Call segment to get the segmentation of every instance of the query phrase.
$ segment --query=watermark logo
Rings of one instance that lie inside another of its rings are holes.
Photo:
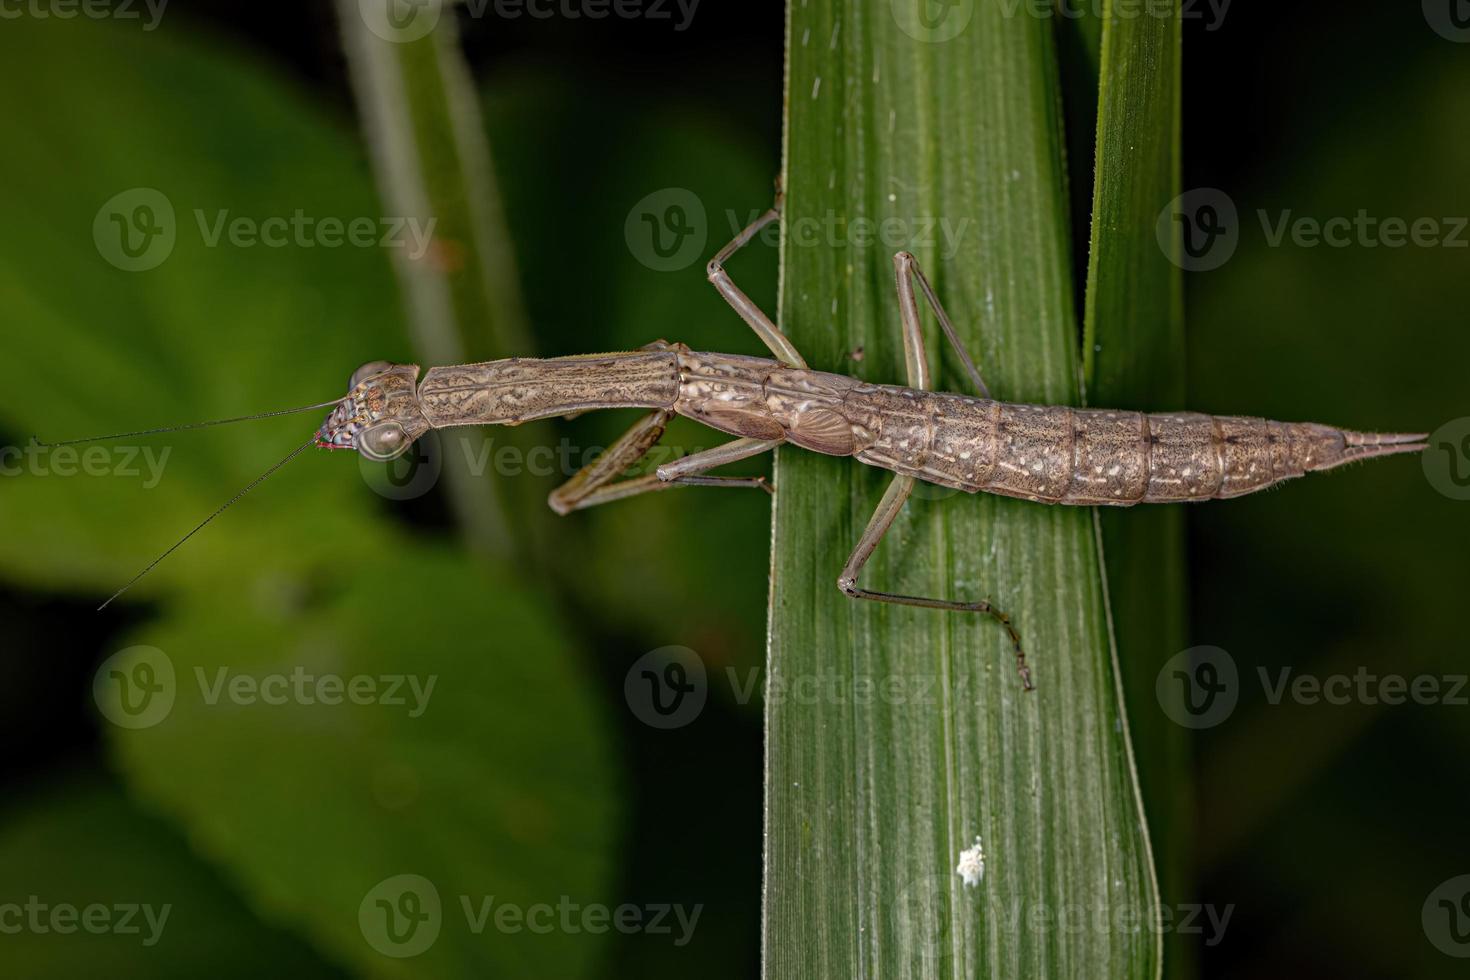
[[[1470,0],[1421,0],[1424,17],[1431,28],[1442,37],[1455,43],[1470,43]]]
[[[159,266],[172,254],[177,236],[175,212],[171,202],[162,192],[152,188],[139,187],[126,190],[112,197],[100,207],[93,221],[93,239],[99,254],[108,262],[119,269],[130,272],[148,271]]]
[[[691,24],[701,0],[463,0],[464,8],[472,19],[492,15],[501,20],[515,20],[525,17],[537,20],[563,19],[568,20],[603,20],[609,18],[671,23],[676,33],[686,31]]]
[[[462,894],[454,895],[468,934],[481,937],[488,929],[501,934],[565,935],[618,933],[671,937],[674,946],[683,947],[691,941],[704,905],[687,906],[677,903],[621,904],[583,903],[566,894],[553,901],[524,904],[502,901],[495,894]],[[384,880],[370,890],[358,907],[360,932],[371,947],[386,956],[404,959],[422,954],[436,942],[447,920],[437,888],[424,876],[404,873]]]
[[[108,904],[94,902],[81,906],[68,902],[53,903],[45,901],[38,895],[30,895],[25,903],[14,902],[0,904],[0,935],[17,935],[25,933],[36,935],[71,935],[81,932],[92,935],[138,936],[142,946],[150,948],[159,944],[173,907],[170,902],[157,906],[151,904],[124,902]]]
[[[438,24],[444,5],[443,0],[358,0],[359,12],[366,28],[379,38],[390,43],[409,43],[426,37]]]
[[[1149,18],[1167,21],[1203,22],[1206,32],[1215,32],[1221,28],[1233,0],[998,0],[1003,15],[1009,18],[1025,15],[1038,19],[1060,18],[1064,20],[1090,19],[1099,22],[1110,20],[1119,24]]]
[[[1427,450],[1421,455],[1421,462],[1427,481],[1441,494],[1455,500],[1470,500],[1470,417],[1462,417],[1442,425],[1429,437]]]
[[[1303,706],[1404,705],[1463,707],[1470,705],[1470,674],[1380,674],[1361,664],[1354,671],[1323,674],[1300,672],[1289,666],[1257,667],[1254,674],[1266,704],[1275,707],[1287,702]],[[1156,695],[1166,715],[1185,728],[1202,729],[1221,724],[1234,712],[1244,683],[1231,656],[1221,648],[1204,646],[1187,650],[1170,659],[1156,677]]]
[[[690,28],[701,0],[458,0],[456,8],[464,17],[474,20],[490,18],[507,21],[527,19],[542,21],[557,19],[574,21],[615,19],[670,23],[677,34]],[[364,23],[373,34],[390,43],[409,43],[425,37],[438,25],[445,0],[359,0],[360,12]]]
[[[391,460],[374,461],[359,453],[358,464],[363,480],[374,492],[387,499],[400,501],[418,498],[429,492],[437,483],[443,471],[443,448],[439,432],[432,430],[416,440],[406,453]]]
[[[672,937],[674,947],[683,947],[690,942],[703,909],[702,903],[688,906],[679,903],[623,904],[611,907],[601,903],[583,904],[566,895],[560,896],[556,903],[538,902],[527,905],[498,901],[495,895],[460,895],[460,902],[469,932],[477,936],[493,925],[496,932],[513,935],[525,932],[540,935],[559,933],[570,935],[607,933],[611,930],[625,935],[642,934]]]
[[[892,905],[894,932],[905,949],[912,950],[922,965],[929,967],[937,966],[952,957],[953,945],[950,940],[950,900],[953,881],[949,874],[937,873],[912,880],[901,890]]]
[[[1176,198],[1160,213],[1156,225],[1157,240],[1164,254],[1179,267],[1188,271],[1211,271],[1225,264],[1234,254],[1239,244],[1240,232],[1239,216],[1233,200],[1222,191],[1214,188],[1200,188],[1185,193]]]
[[[420,675],[388,674],[379,675],[359,674],[347,676],[330,672],[317,674],[298,664],[288,673],[276,672],[257,676],[221,666],[211,671],[195,666],[194,675],[203,705],[214,707],[224,703],[239,707],[298,705],[308,707],[371,706],[404,709],[409,719],[421,718],[427,709],[438,678],[438,674]]]
[[[153,727],[167,718],[173,707],[177,691],[174,667],[171,660],[163,651],[151,646],[133,646],[118,652],[103,662],[94,675],[93,697],[101,714],[114,724],[126,729],[144,729]]]
[[[1426,936],[1435,947],[1446,955],[1457,958],[1470,958],[1470,875],[1461,875],[1442,882],[1427,898],[1421,910],[1421,921]]]
[[[27,18],[39,20],[70,20],[79,17],[91,20],[142,21],[142,30],[149,33],[158,27],[169,0],[78,0],[0,0],[0,21]]]
[[[892,904],[895,931],[926,965],[941,963],[953,953],[951,905],[963,902],[962,919],[983,922],[985,927],[1009,935],[1105,935],[1174,934],[1199,937],[1209,949],[1222,943],[1237,906],[1193,903],[1153,906],[1103,901],[1091,903],[1081,901],[1056,904],[1005,898],[966,886],[950,875],[936,874],[910,881]]]
[[[357,674],[316,673],[299,664],[289,671],[252,675],[221,665],[210,670],[198,665],[192,670],[201,705],[212,708],[224,705],[246,708],[261,706],[272,708],[292,705],[308,707],[372,706],[401,709],[412,719],[420,718],[427,710],[439,675]],[[155,726],[171,713],[180,687],[171,659],[162,650],[147,646],[130,647],[105,660],[94,676],[94,698],[103,716],[122,728],[139,729]]]
[[[419,261],[431,250],[437,218],[357,216],[349,219],[333,216],[315,217],[298,208],[289,215],[273,215],[262,218],[234,214],[230,209],[217,209],[212,213],[197,207],[193,212],[194,221],[204,246],[213,249],[223,244],[242,249],[261,247],[279,249],[290,247],[335,249],[339,247],[401,249],[410,261]]]
[[[417,441],[409,452],[391,461],[378,462],[359,455],[359,467],[364,480],[375,492],[388,499],[405,500],[421,497],[436,486],[442,474],[445,457],[462,459],[465,471],[478,479],[490,474],[500,478],[570,478],[606,454],[607,448],[599,445],[583,445],[564,437],[554,444],[541,444],[525,447],[511,443],[497,444],[495,437],[484,436],[477,438],[462,430],[441,437],[438,431],[431,431]],[[655,473],[660,466],[705,450],[705,446],[686,447],[659,443],[624,473],[625,478]],[[0,450],[0,474],[4,474],[4,450]]]
[[[975,10],[975,0],[890,0],[893,17],[901,30],[915,40],[926,43],[940,43],[954,39],[964,32],[972,20]]]
[[[706,702],[708,687],[705,665],[696,652],[683,646],[666,646],[647,653],[634,662],[625,676],[624,689],[625,699],[634,716],[651,727],[668,730],[683,727],[699,716]]]
[[[86,476],[134,478],[142,477],[142,489],[152,489],[158,486],[171,453],[171,447],[131,446],[118,445],[92,446],[82,449],[71,446],[48,446],[33,439],[25,446],[0,446],[0,476],[9,477],[29,476],[37,478]]]
[[[630,210],[625,221],[625,240],[631,253],[642,264],[655,271],[666,272],[678,271],[688,268],[702,257],[708,240],[708,219],[703,203],[695,193],[685,188],[671,187],[653,192],[640,200]]]
[[[420,875],[402,874],[384,880],[372,888],[360,903],[358,916],[361,933],[370,946],[383,955],[395,958],[407,958],[417,956],[428,950],[437,939],[441,930],[443,917],[439,893],[432,882]]]
[[[423,260],[432,247],[437,218],[312,216],[299,207],[290,213],[264,216],[240,215],[229,209],[192,209],[193,226],[205,248],[337,248],[341,247],[399,249],[411,261]],[[172,255],[181,231],[172,202],[162,192],[152,188],[133,188],[112,197],[98,210],[93,223],[93,239],[99,253],[107,262],[124,271],[139,272],[156,269]]]
[[[1183,727],[1194,729],[1206,729],[1222,723],[1233,713],[1239,699],[1240,685],[1236,664],[1228,652],[1218,647],[1198,646],[1181,652],[1165,663],[1156,678],[1156,696],[1166,716]]]
[[[956,256],[974,221],[967,216],[956,221],[946,216],[923,215],[909,216],[890,215],[886,217],[850,216],[833,211],[820,214],[785,218],[786,241],[793,248],[850,248],[860,250],[881,249],[887,257],[898,251],[920,251],[936,253],[941,259],[950,260]],[[727,212],[732,236],[743,227],[734,212]]]
[[[1354,213],[1323,216],[1297,213],[1294,209],[1256,209],[1254,213],[1264,243],[1268,248],[1335,249],[1470,248],[1470,218],[1463,216],[1427,216],[1409,217],[1376,215],[1361,207]],[[1155,229],[1160,248],[1173,263],[1188,271],[1208,271],[1219,268],[1234,256],[1245,228],[1235,202],[1221,190],[1203,187],[1181,195],[1160,213]]]

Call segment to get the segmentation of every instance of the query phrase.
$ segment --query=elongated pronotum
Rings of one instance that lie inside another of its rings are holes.
[[[871,384],[846,375],[811,370],[779,328],[730,280],[723,263],[781,213],[779,201],[709,263],[709,279],[775,355],[774,359],[706,352],[659,340],[640,351],[541,359],[517,358],[421,370],[413,365],[374,362],[360,367],[314,439],[320,447],[357,450],[371,459],[393,459],[431,429],[470,425],[509,425],[599,409],[638,408],[650,410],[622,439],[550,495],[550,505],[560,514],[637,494],[682,485],[769,487],[763,478],[707,476],[712,469],[786,444],[891,470],[896,476],[838,578],[838,588],[851,597],[988,615],[1002,624],[1010,636],[1025,689],[1032,686],[1020,639],[1008,616],[987,601],[958,601],[871,591],[858,585],[859,574],[919,480],[973,493],[988,492],[1047,504],[1111,506],[1220,499],[1248,494],[1293,478],[1360,460],[1426,449],[1425,434],[1368,434],[1323,425],[1181,412],[1145,413],[1004,402],[993,399],[914,257],[902,251],[894,258],[909,385]],[[727,444],[659,467],[654,475],[617,480],[655,445],[675,413],[738,437]],[[975,396],[931,391],[915,285],[924,296],[976,388]]]

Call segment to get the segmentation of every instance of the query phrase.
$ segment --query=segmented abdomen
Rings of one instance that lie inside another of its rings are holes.
[[[861,392],[883,405],[870,417],[878,432],[871,445],[854,454],[861,460],[946,486],[1060,504],[1111,505],[1215,499],[1251,493],[1273,483],[1343,461],[1344,433],[1326,426],[1192,413],[1144,413],[993,402],[942,393],[905,394],[903,388]]]
[[[964,395],[866,383],[846,376],[786,367],[765,359],[699,352],[678,354],[678,394],[672,409],[714,428],[740,436],[789,443],[821,453],[846,456],[938,485],[1059,504],[1112,505],[1216,499],[1243,495],[1283,480],[1355,460],[1424,449],[1423,435],[1357,433],[1323,425],[1181,412],[1156,414],[998,402]]]

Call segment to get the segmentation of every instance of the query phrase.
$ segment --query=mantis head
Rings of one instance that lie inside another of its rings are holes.
[[[391,460],[405,453],[415,441],[432,427],[419,405],[416,388],[419,366],[393,364],[386,361],[375,361],[362,365],[350,378],[348,395],[336,406],[317,433],[316,446],[330,449],[354,449],[367,458],[377,461]]]

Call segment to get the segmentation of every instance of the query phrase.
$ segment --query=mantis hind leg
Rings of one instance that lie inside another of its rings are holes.
[[[870,590],[857,585],[858,576],[895,520],[911,494],[916,482],[914,476],[898,475],[893,479],[844,567],[838,582],[839,589],[849,597],[933,609],[984,614],[997,621],[1006,631],[1011,641],[1024,691],[1034,690],[1019,635],[1007,615],[985,600],[970,602],[910,596]],[[928,390],[929,376],[918,308],[912,283],[917,280],[980,390],[986,390],[978,372],[962,348],[934,294],[910,254],[901,252],[895,258],[908,378],[911,387]]]
[[[981,397],[990,398],[989,390],[969,353],[961,342],[953,325],[915,257],[910,252],[898,252],[894,257],[898,293],[904,326],[906,352],[911,344],[910,335],[917,337],[918,346],[922,352],[922,333],[919,320],[919,312],[913,288],[916,281],[926,301],[934,313],[946,337],[961,360],[967,374]],[[913,383],[911,366],[911,386],[928,389],[928,384]]]

